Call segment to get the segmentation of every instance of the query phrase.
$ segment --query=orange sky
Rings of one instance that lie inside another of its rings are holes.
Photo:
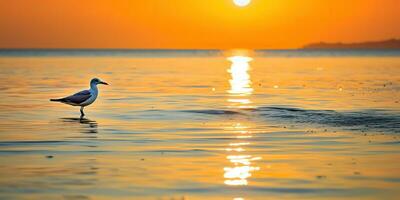
[[[297,48],[307,43],[320,41],[335,42],[352,42],[400,37],[400,0],[255,0],[247,7],[241,8],[234,5],[231,0],[0,0],[0,48],[192,48],[218,48],[222,49],[239,48]]]

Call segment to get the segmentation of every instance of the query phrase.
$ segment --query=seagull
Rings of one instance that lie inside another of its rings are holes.
[[[74,106],[81,106],[80,111],[81,115],[80,118],[82,119],[85,115],[83,111],[84,107],[89,105],[93,103],[96,99],[98,95],[98,90],[97,85],[100,84],[108,85],[108,83],[104,82],[97,78],[93,78],[90,82],[90,89],[88,90],[84,90],[67,97],[56,99],[50,99],[50,101],[60,102],[63,103]]]

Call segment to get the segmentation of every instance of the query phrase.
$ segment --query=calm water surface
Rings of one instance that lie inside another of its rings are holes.
[[[256,54],[235,56],[213,52],[180,54],[175,52],[168,54],[158,52],[130,55],[114,53],[91,54],[79,53],[31,54],[3,52],[0,58],[0,199],[198,199],[256,200],[261,199],[397,199],[400,193],[400,56],[389,54],[360,53],[347,55],[303,54],[265,56]],[[92,77],[98,77],[108,82],[109,86],[101,86],[98,100],[85,110],[88,118],[79,121],[79,108],[52,102],[47,99],[66,96],[87,87]]]

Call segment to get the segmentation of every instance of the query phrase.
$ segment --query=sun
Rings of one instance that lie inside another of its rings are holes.
[[[240,7],[244,7],[250,4],[251,0],[233,0],[233,1],[235,5]]]

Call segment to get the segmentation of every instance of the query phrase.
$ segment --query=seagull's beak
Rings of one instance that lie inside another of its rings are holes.
[[[101,81],[100,80],[99,84],[110,85],[108,83]]]

